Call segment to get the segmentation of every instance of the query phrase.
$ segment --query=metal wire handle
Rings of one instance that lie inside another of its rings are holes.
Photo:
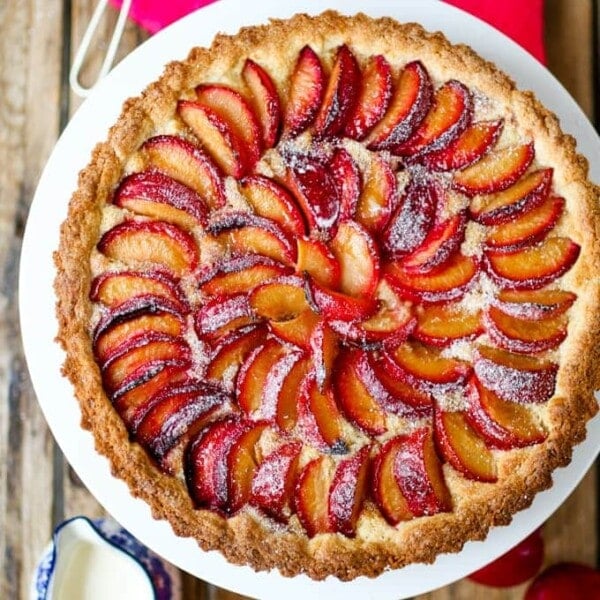
[[[73,91],[80,97],[87,97],[89,94],[107,74],[112,66],[125,26],[132,0],[123,0],[117,22],[96,80],[90,87],[84,87],[79,82],[79,78],[82,66],[89,50],[92,38],[108,5],[108,0],[100,0],[94,12],[77,51],[69,74],[69,83]]]

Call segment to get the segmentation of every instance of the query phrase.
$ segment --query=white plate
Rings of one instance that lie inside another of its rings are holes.
[[[117,119],[123,99],[136,94],[159,75],[165,62],[185,57],[192,45],[209,45],[216,31],[236,32],[240,26],[266,22],[269,16],[286,17],[300,11],[317,14],[323,10],[322,0],[304,0],[293,3],[271,0],[251,3],[246,0],[222,0],[183,19],[157,35],[134,52],[109,75],[81,107],[58,142],[42,176],[30,212],[22,250],[20,280],[20,309],[22,336],[30,373],[40,404],[51,429],[68,460],[98,501],[141,541],[179,567],[207,581],[242,594],[263,598],[378,599],[396,599],[423,593],[461,578],[508,550],[550,516],[574,488],[594,460],[600,445],[600,419],[596,418],[589,424],[587,440],[576,448],[571,466],[556,472],[552,489],[538,495],[530,508],[516,515],[511,526],[493,529],[484,542],[469,542],[461,553],[440,556],[432,566],[414,565],[372,579],[360,578],[346,584],[332,578],[317,583],[304,576],[284,579],[278,572],[256,573],[249,568],[229,565],[218,552],[202,552],[192,539],[176,538],[167,522],[153,520],[147,504],[131,496],[125,484],[111,476],[107,460],[95,452],[91,435],[79,428],[80,414],[70,383],[59,375],[64,356],[54,341],[57,329],[54,307],[52,252],[58,247],[59,225],[66,216],[68,201],[76,185],[77,172],[88,162],[94,142],[104,139],[108,127]],[[361,10],[375,16],[391,15],[401,21],[418,21],[431,30],[442,30],[454,42],[466,42],[513,76],[521,87],[534,89],[541,101],[560,115],[564,129],[578,139],[580,151],[590,157],[600,157],[600,140],[578,106],[550,74],[526,52],[486,24],[450,6],[434,0],[329,0],[328,6],[350,15]],[[592,165],[592,177],[600,182],[600,162]]]

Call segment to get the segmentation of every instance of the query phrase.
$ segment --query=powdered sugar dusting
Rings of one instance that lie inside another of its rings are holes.
[[[388,226],[385,246],[392,254],[411,252],[422,243],[431,227],[437,204],[438,198],[436,189],[429,184],[422,184],[413,178],[406,190],[399,207]]]
[[[293,457],[288,454],[280,454],[274,453],[269,460],[265,460],[257,471],[252,482],[252,492],[258,496],[269,496],[278,498],[284,495],[285,489],[285,477],[282,476],[288,469]]]
[[[497,293],[497,287],[493,282],[484,272],[480,272],[470,289],[461,300],[458,305],[458,308],[468,313],[475,313],[490,304]]]
[[[485,358],[479,358],[474,365],[475,373],[484,386],[491,390],[504,400],[521,403],[541,403],[549,399],[554,394],[556,372],[556,368],[548,368],[544,370],[523,370],[497,364]]]
[[[184,338],[190,347],[192,354],[193,371],[196,373],[205,373],[209,360],[209,353],[207,344],[198,338],[194,331],[192,324],[192,319],[191,315],[188,315],[188,322],[184,332]]]
[[[501,108],[497,103],[477,89],[472,89],[471,92],[473,102],[474,118],[475,121],[493,119],[501,116]]]
[[[468,405],[464,387],[456,385],[448,385],[446,386],[436,386],[431,391],[435,399],[438,406],[445,412],[456,412],[466,410]]]
[[[369,171],[373,158],[373,154],[361,143],[345,137],[342,142],[342,146],[356,162],[360,170],[363,174],[363,177]]]
[[[347,468],[341,470],[341,476],[331,493],[330,500],[330,506],[336,517],[341,521],[349,520],[353,509],[356,493],[356,476],[352,469]]]
[[[465,195],[450,189],[444,189],[444,201],[439,203],[438,212],[438,220],[445,220],[467,209],[470,203],[470,199]]]
[[[462,360],[471,363],[473,359],[474,351],[473,342],[469,340],[459,340],[454,341],[454,342],[442,350],[441,356],[445,358]]]
[[[259,411],[259,417],[267,419],[271,419],[275,418],[279,393],[288,374],[302,355],[297,352],[289,352],[273,365],[266,380],[262,393],[261,405]]]
[[[228,208],[245,212],[250,211],[250,207],[239,190],[237,181],[231,177],[227,177],[225,180],[225,191]]]
[[[255,169],[258,173],[268,177],[273,177],[282,178],[285,176],[286,166],[282,156],[276,148],[274,148],[266,151],[261,158],[259,162],[255,165]]]
[[[461,246],[461,253],[467,256],[481,256],[483,253],[483,243],[485,239],[487,231],[486,227],[473,221],[469,221],[467,224],[465,234],[465,239]]]

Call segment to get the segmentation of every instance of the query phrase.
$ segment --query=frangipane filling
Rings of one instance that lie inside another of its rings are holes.
[[[382,56],[358,56],[344,44],[330,57],[321,57],[306,45],[288,76],[285,99],[264,67],[248,58],[243,66],[240,87],[206,81],[178,103],[176,118],[139,148],[104,212],[103,233],[92,258],[93,344],[106,392],[131,435],[164,472],[184,479],[194,505],[226,516],[252,509],[273,522],[312,535],[335,532],[352,538],[365,511],[390,524],[453,510],[443,464],[469,479],[491,483],[497,480],[496,453],[540,443],[547,437],[539,410],[554,394],[560,343],[567,337],[568,310],[576,298],[560,281],[576,260],[580,249],[560,228],[565,202],[554,190],[552,170],[537,163],[533,140],[523,138],[493,101],[457,80],[433,81],[420,60],[397,66]]]

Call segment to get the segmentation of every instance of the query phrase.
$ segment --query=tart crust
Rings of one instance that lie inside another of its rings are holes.
[[[148,503],[155,518],[167,520],[177,535],[194,537],[203,549],[218,549],[232,563],[248,564],[258,570],[277,568],[288,577],[304,572],[316,580],[332,575],[347,581],[360,575],[376,576],[386,569],[418,562],[431,563],[439,553],[460,551],[466,541],[484,539],[490,527],[509,524],[514,513],[529,506],[536,493],[551,486],[553,470],[570,462],[573,447],[586,437],[586,422],[599,410],[593,393],[600,385],[600,375],[596,366],[600,360],[600,239],[599,189],[587,180],[587,161],[576,152],[575,140],[561,131],[557,117],[542,106],[531,92],[519,91],[508,77],[465,45],[451,45],[441,33],[429,33],[417,24],[400,24],[388,18],[374,19],[361,14],[349,18],[330,11],[315,18],[300,14],[286,21],[274,20],[269,25],[245,28],[234,36],[218,35],[209,49],[194,48],[185,61],[168,64],[161,78],[138,97],[128,100],[106,141],[96,146],[89,164],[82,172],[61,231],[59,250],[55,252],[58,340],[66,352],[63,372],[73,383],[82,414],[82,426],[92,432],[97,450],[109,459],[113,474],[126,482],[132,493]],[[320,54],[327,54],[344,42],[358,54],[384,54],[394,65],[420,59],[436,80],[446,80],[458,73],[462,83],[492,98],[514,116],[516,127],[535,141],[536,155],[541,163],[554,168],[554,185],[566,200],[565,217],[569,236],[582,247],[579,260],[561,281],[579,296],[570,312],[569,335],[560,348],[560,365],[554,397],[546,404],[544,421],[550,435],[543,443],[522,449],[495,453],[499,474],[498,482],[491,485],[463,479],[447,465],[443,466],[455,510],[405,522],[394,528],[364,512],[356,539],[336,534],[320,534],[309,540],[303,533],[278,530],[249,510],[227,519],[211,511],[194,509],[183,481],[160,472],[139,445],[130,442],[126,428],[103,390],[99,369],[94,359],[88,329],[93,309],[88,297],[92,275],[89,257],[99,237],[103,208],[125,170],[129,157],[175,113],[178,99],[187,97],[199,82],[218,81],[235,84],[243,62],[248,56],[269,70],[281,95],[286,96],[285,81],[301,47],[308,43]]]

